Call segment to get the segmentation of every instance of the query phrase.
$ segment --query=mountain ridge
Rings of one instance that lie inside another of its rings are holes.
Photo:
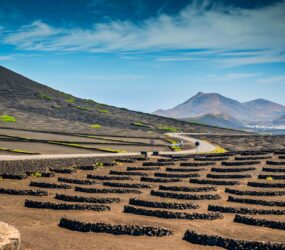
[[[285,114],[285,106],[262,98],[257,99],[246,102],[240,102],[236,100],[223,96],[217,93],[208,93],[198,92],[198,93],[184,102],[178,105],[171,109],[164,110],[160,109],[152,113],[158,115],[180,119],[185,119],[190,118],[201,117],[205,115],[226,115],[230,116],[239,121],[243,123],[261,121],[270,121],[278,118]]]

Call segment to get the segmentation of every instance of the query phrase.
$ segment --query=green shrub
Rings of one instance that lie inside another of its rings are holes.
[[[143,122],[133,122],[135,123],[131,123],[131,125],[141,127],[148,127],[149,129],[150,125],[142,123]]]
[[[36,93],[35,96],[41,99],[51,101],[52,99],[53,98],[45,94],[41,93]]]
[[[94,124],[90,125],[91,128],[98,129],[102,127],[100,124]]]
[[[8,115],[1,115],[0,117],[0,121],[5,122],[16,122],[16,118],[12,116]]]
[[[99,111],[99,112],[103,113],[107,113],[106,114],[110,112],[107,110],[102,109],[100,110]]]
[[[163,126],[159,126],[158,129],[171,132],[178,132],[178,129],[174,127]]]
[[[63,100],[67,103],[74,104],[75,103],[75,99],[74,98],[71,98]]]
[[[32,173],[30,176],[37,178],[42,176],[42,173],[40,172],[34,172],[36,173]]]

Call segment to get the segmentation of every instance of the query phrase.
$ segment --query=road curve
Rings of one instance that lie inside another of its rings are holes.
[[[69,154],[35,155],[0,155],[0,161],[6,161],[29,160],[52,159],[54,159],[87,158],[106,157],[115,157],[117,156],[122,157],[120,156],[133,157],[139,156],[142,154],[139,152],[135,152],[133,153],[110,153],[88,154]],[[186,137],[184,133],[167,133],[166,135],[170,137],[182,140],[185,142],[189,142],[194,144],[197,140],[200,144],[199,149],[197,150],[201,153],[207,153],[213,151],[216,147],[208,142],[207,141],[199,140],[187,136]],[[198,151],[195,149],[190,149],[192,150],[183,150],[175,152],[166,151],[162,152],[160,152],[160,155],[179,154],[194,154]]]
[[[203,140],[200,140],[186,136],[184,136],[188,134],[186,133],[167,133],[166,135],[171,137],[176,138],[185,142],[189,142],[193,144],[195,144],[195,142],[199,142],[200,144],[198,148],[198,152],[201,153],[208,153],[216,149],[216,146],[215,146],[208,142]],[[196,149],[184,150],[183,150],[175,152],[171,152],[171,154],[195,154],[197,153],[197,149],[195,148]],[[169,152],[162,152],[160,153],[161,155],[165,154],[169,154]]]

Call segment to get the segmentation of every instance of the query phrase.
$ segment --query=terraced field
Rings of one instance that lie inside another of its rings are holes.
[[[145,160],[131,159],[108,166],[63,166],[59,168],[52,168],[46,173],[20,173],[12,175],[3,174],[0,183],[1,208],[0,219],[18,228],[22,236],[22,249],[217,249],[221,248],[234,249],[285,249],[285,163],[284,159],[285,151],[268,152],[262,151],[256,152],[245,151],[220,154],[153,157]]]
[[[128,136],[96,134],[89,134],[58,132],[51,131],[47,132],[43,131],[42,132],[38,131],[6,128],[0,128],[0,154],[11,155],[36,154],[83,154],[110,153],[130,152],[151,151],[155,150],[162,151],[175,151],[169,145],[177,142],[164,135],[136,136]],[[185,143],[184,149],[190,149],[194,148],[193,143]]]

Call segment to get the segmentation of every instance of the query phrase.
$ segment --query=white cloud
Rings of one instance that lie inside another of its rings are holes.
[[[17,30],[2,36],[2,43],[13,45],[21,49],[30,50],[69,51],[108,52],[120,52],[141,51],[145,52],[186,49],[211,49],[215,51],[224,50],[245,50],[256,49],[285,50],[285,17],[284,13],[285,5],[285,0],[274,5],[255,9],[245,9],[216,6],[213,8],[209,8],[208,0],[199,5],[196,2],[189,6],[176,16],[170,16],[162,14],[155,18],[151,18],[140,23],[136,24],[126,21],[115,21],[108,23],[95,24],[92,29],[72,28],[74,29],[64,29],[52,27],[40,21],[36,21],[29,25],[22,26]],[[248,52],[247,57],[236,58],[228,62],[230,66],[234,66],[246,64],[261,63],[284,61],[284,57],[269,56],[265,57],[256,56],[254,52]],[[157,59],[163,61],[193,60],[186,57],[174,56],[174,58],[167,57]],[[231,56],[229,53],[224,56]]]
[[[87,75],[81,76],[79,77],[85,80],[100,81],[106,81],[123,80],[141,80],[147,78],[147,76],[145,75],[137,75],[129,74],[126,74],[122,75]]]
[[[208,78],[215,81],[228,81],[226,82],[242,80],[255,77],[261,74],[259,73],[228,73],[230,74],[220,75],[208,75]]]
[[[265,50],[267,51],[262,51],[253,53],[252,56],[248,55],[249,56],[236,56],[238,57],[233,56],[231,57],[214,60],[214,62],[218,64],[221,67],[226,67],[224,68],[231,67],[236,67],[244,65],[260,64],[269,63],[276,63],[285,62],[285,56],[283,52],[281,51],[269,50]]]
[[[6,55],[4,56],[0,56],[0,61],[8,61],[13,60],[17,58],[17,55]]]
[[[269,77],[271,78],[260,79],[256,81],[257,83],[264,84],[275,84],[284,83],[285,85],[285,75],[279,75],[281,76]]]

